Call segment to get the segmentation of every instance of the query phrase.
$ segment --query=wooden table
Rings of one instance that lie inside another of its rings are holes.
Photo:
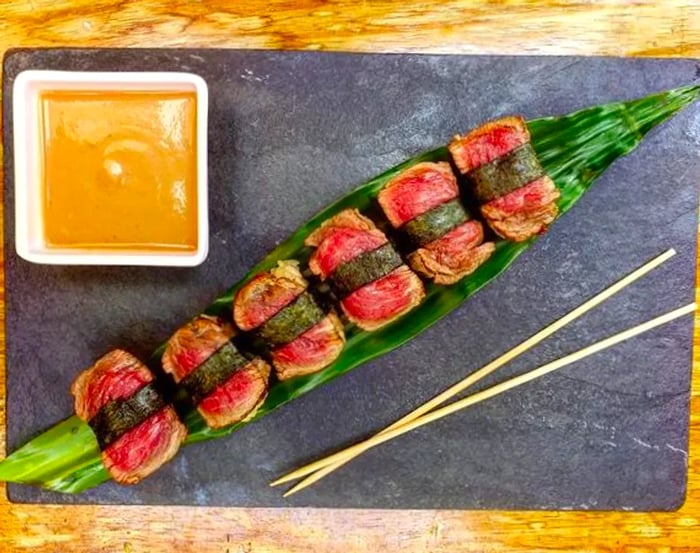
[[[319,1],[217,1],[4,0],[0,5],[0,50],[18,46],[166,46],[345,50],[371,52],[427,52],[485,54],[555,54],[700,57],[700,1],[622,1],[578,2],[566,7],[560,2],[500,2],[493,7],[484,2],[453,1],[411,3],[386,1],[353,3],[342,0],[325,4]],[[697,329],[691,407],[690,471],[687,501],[679,512],[667,514],[564,512],[351,511],[246,509],[178,507],[50,506],[13,505],[7,502],[4,485],[0,489],[0,551],[35,550],[58,552],[81,551],[139,552],[182,551],[233,553],[296,551],[376,552],[389,550],[418,551],[547,551],[568,549],[582,551],[700,551],[700,349]],[[4,419],[4,370],[0,372],[0,418]],[[4,427],[0,427],[0,443],[4,453]]]

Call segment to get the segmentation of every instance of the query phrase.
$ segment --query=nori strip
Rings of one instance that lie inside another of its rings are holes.
[[[439,205],[407,222],[401,227],[416,246],[421,247],[445,235],[446,233],[467,221],[471,218],[459,199],[455,199]]]
[[[509,153],[490,162],[474,169],[467,174],[468,179],[472,183],[475,196],[480,203],[484,203],[505,195],[545,175],[532,145],[528,142]]]
[[[194,405],[198,405],[203,399],[213,392],[215,388],[223,384],[238,371],[250,363],[249,359],[241,354],[233,343],[229,341],[216,351],[201,364],[180,381],[179,385],[186,390]]]
[[[275,347],[284,345],[292,341],[319,322],[326,314],[309,292],[304,292],[260,326],[253,333],[269,347]]]
[[[131,396],[110,401],[103,405],[93,418],[87,422],[94,432],[101,450],[105,449],[129,430],[137,426],[165,407],[167,403],[158,389],[156,380],[145,385]]]
[[[403,260],[390,243],[386,243],[374,250],[362,253],[350,261],[337,267],[330,277],[333,288],[337,295],[342,298],[365,285],[385,276],[393,270],[404,264]]]

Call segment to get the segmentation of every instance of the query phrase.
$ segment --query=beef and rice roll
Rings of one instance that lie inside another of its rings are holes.
[[[162,358],[162,364],[165,371],[171,374],[180,387],[184,388],[209,427],[218,428],[251,418],[266,398],[270,373],[270,366],[260,357],[249,358],[241,353],[232,340],[235,333],[232,325],[216,317],[200,315],[175,332],[168,342]]]
[[[269,271],[260,273],[239,289],[234,299],[233,310],[235,323],[242,330],[250,332],[268,347],[277,377],[281,380],[317,372],[332,363],[341,352],[345,342],[343,326],[334,310],[324,310],[308,289],[308,283],[302,275],[297,261],[285,260]]]
[[[471,183],[482,214],[489,225],[498,235],[513,241],[522,241],[545,231],[558,214],[556,202],[560,194],[555,184],[543,171],[530,141],[530,135],[524,120],[521,116],[509,116],[485,124],[463,136],[456,136],[448,146],[456,165]]]
[[[309,260],[309,269],[324,281],[329,280],[340,300],[341,308],[349,319],[364,330],[374,330],[392,321],[406,313],[421,302],[425,294],[424,286],[420,279],[403,261],[383,232],[376,228],[371,220],[363,216],[355,209],[347,209],[328,220],[306,238],[305,245],[316,248]]]
[[[75,412],[80,418],[88,423],[95,433],[100,448],[103,463],[113,479],[122,484],[134,484],[155,471],[174,456],[187,435],[187,431],[171,405],[167,404],[157,387],[154,376],[148,368],[132,355],[122,350],[114,350],[103,356],[91,367],[82,372],[72,384],[71,391],[75,399]]]
[[[409,265],[419,273],[434,280],[436,284],[451,284],[471,273],[490,257],[494,250],[494,244],[490,242],[483,243],[484,234],[482,224],[474,219],[459,199],[459,191],[456,178],[449,164],[444,162],[435,163],[424,162],[407,169],[389,181],[379,193],[378,201],[391,225],[403,231],[417,248],[408,258]]]

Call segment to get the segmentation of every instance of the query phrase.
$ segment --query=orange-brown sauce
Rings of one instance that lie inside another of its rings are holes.
[[[43,207],[45,240],[49,247],[72,247],[84,249],[116,249],[144,251],[163,250],[194,250],[197,246],[197,190],[196,101],[194,93],[165,92],[51,91],[41,94],[41,114],[43,129],[43,168],[44,186]]]

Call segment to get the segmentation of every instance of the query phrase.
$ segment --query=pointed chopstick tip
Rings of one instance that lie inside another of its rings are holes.
[[[304,488],[299,485],[297,485],[284,492],[282,495],[283,498],[287,498],[296,493],[302,489]]]
[[[287,476],[283,476],[269,483],[270,488],[271,487],[275,487],[280,485],[292,479],[292,478],[287,479]]]

